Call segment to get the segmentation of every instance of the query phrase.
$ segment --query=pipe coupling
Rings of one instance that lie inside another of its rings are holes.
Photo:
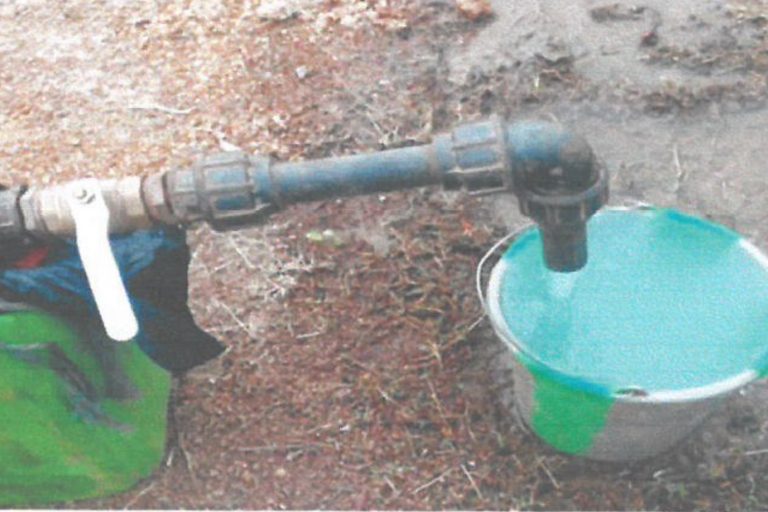
[[[435,145],[438,155],[450,153],[452,167],[444,172],[444,184],[447,189],[456,189],[461,188],[474,195],[483,195],[511,191],[513,186],[511,164],[508,152],[504,123],[496,115],[486,121],[464,124],[457,127],[450,133],[436,138]]]
[[[523,188],[517,190],[520,212],[537,222],[553,226],[564,225],[569,225],[580,222],[585,222],[604,205],[607,203],[609,194],[608,179],[608,174],[602,166],[596,166],[597,178],[591,186],[579,192],[573,191],[566,193],[545,193]],[[560,168],[555,168],[553,172],[560,172]]]
[[[276,210],[277,206],[262,199],[271,185],[270,172],[271,160],[267,157],[252,157],[243,152],[235,151],[215,154],[201,160],[190,169],[170,171],[166,176],[165,186],[171,214],[181,224],[188,224],[200,221],[208,222],[214,230],[234,229],[258,223]]]

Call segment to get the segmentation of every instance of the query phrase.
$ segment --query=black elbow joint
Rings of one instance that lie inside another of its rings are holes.
[[[608,202],[608,173],[595,156],[585,139],[550,123],[521,123],[509,126],[507,133],[507,141],[513,164],[513,189],[518,198],[521,212],[536,222],[540,229],[543,247],[544,262],[550,270],[561,272],[572,272],[580,269],[587,263],[587,247],[586,224],[590,217]]]

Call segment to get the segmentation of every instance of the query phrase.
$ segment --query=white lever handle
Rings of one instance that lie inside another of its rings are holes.
[[[76,242],[82,263],[103,324],[108,335],[113,339],[119,341],[129,341],[138,334],[138,323],[131,305],[109,242],[109,212],[96,179],[85,179],[72,183],[68,188],[68,202],[75,224]]]

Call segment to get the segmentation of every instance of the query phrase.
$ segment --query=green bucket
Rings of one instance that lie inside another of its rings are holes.
[[[170,388],[170,376],[150,361],[134,343],[115,343],[108,339],[111,361],[108,369],[72,326],[49,314],[31,310],[0,313],[0,462],[0,507],[24,507],[107,496],[130,488],[153,472],[163,458],[166,433],[166,412]],[[123,374],[132,390],[131,398],[109,399],[109,372],[117,368]]]
[[[682,440],[731,393],[765,374],[768,361],[768,260],[755,246],[725,227],[672,210],[649,208],[607,210],[598,214],[589,223],[589,262],[583,270],[568,274],[551,273],[544,267],[539,230],[528,228],[512,236],[490,274],[484,295],[485,306],[497,335],[509,347],[514,371],[514,404],[533,431],[554,448],[567,453],[603,460],[628,461],[654,456]]]

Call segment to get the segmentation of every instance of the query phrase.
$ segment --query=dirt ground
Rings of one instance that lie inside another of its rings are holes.
[[[768,3],[764,0],[611,2],[587,0],[494,0],[487,11],[480,0],[260,0],[84,1],[0,0],[0,179],[7,183],[49,183],[77,176],[146,174],[188,164],[203,153],[235,147],[284,159],[321,157],[421,143],[458,122],[490,115],[557,120],[586,135],[612,173],[613,203],[633,198],[706,216],[735,228],[768,249],[764,137],[768,121]],[[264,226],[234,233],[192,232],[191,305],[199,323],[230,346],[220,359],[185,376],[176,386],[167,459],[153,477],[120,496],[65,507],[124,508],[703,510],[756,510],[768,508],[768,387],[758,383],[732,399],[692,437],[663,457],[630,465],[596,463],[556,454],[524,429],[509,408],[510,377],[497,363],[501,348],[482,316],[474,289],[474,269],[483,253],[511,228],[524,224],[510,197],[473,198],[432,189],[305,205],[277,214]]]

